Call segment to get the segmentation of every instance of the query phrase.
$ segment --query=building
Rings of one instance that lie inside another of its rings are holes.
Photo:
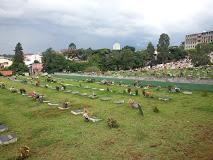
[[[213,31],[208,31],[210,32],[205,32],[194,34],[186,35],[185,40],[185,49],[195,49],[196,45],[202,43],[209,43],[213,42]]]
[[[30,65],[29,66],[29,71],[30,75],[35,75],[36,73],[36,75],[42,72],[43,67],[41,63],[34,63]]]
[[[0,70],[0,75],[2,75],[6,77],[8,76],[12,76],[13,72],[9,70],[5,71],[7,70]]]
[[[114,43],[113,46],[113,50],[121,50],[121,46],[120,43]]]
[[[11,62],[13,61],[9,59],[4,57],[0,57],[0,68],[3,68],[11,66],[13,62]]]
[[[42,56],[39,54],[24,54],[24,63],[28,66],[34,63],[35,60],[39,62],[40,64],[42,61]]]

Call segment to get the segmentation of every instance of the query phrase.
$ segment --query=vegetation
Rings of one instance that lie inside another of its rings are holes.
[[[170,43],[170,39],[168,35],[164,33],[162,34],[161,34],[159,39],[157,47],[157,51],[159,52],[158,55],[158,62],[161,63],[166,63],[168,61],[169,47]]]
[[[190,50],[189,53],[190,57],[191,57],[193,65],[197,67],[197,66],[201,66],[210,64],[210,59],[209,55],[212,51],[213,53],[213,43],[208,43],[210,44],[199,44],[197,45],[195,50]]]
[[[22,47],[21,43],[18,43],[16,46],[14,52],[15,50],[15,54],[13,58],[13,62],[11,66],[8,68],[10,69],[16,74],[21,74],[27,71],[28,71],[28,69],[24,62],[23,48]]]

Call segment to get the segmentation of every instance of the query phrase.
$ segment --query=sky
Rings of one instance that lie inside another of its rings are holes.
[[[0,0],[0,54],[13,54],[14,47],[19,41],[22,45],[25,53],[33,53],[42,52],[50,47],[56,50],[66,49],[72,41],[76,44],[77,48],[91,48],[95,49],[104,48],[112,48],[113,43],[118,42],[123,46],[130,45],[140,49],[145,48],[150,41],[156,46],[161,33],[167,33],[170,37],[170,41],[171,45],[179,45],[184,39],[186,34],[213,30],[213,0]]]

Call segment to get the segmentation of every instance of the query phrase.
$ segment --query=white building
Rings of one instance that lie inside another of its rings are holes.
[[[24,63],[28,66],[34,63],[35,60],[39,61],[41,64],[42,60],[42,56],[39,54],[24,54]]]
[[[0,57],[0,68],[3,67],[3,68],[11,66],[13,62],[11,62],[13,61],[9,59],[4,57]]]
[[[119,42],[118,44],[117,42],[113,44],[113,50],[121,50],[121,46]]]

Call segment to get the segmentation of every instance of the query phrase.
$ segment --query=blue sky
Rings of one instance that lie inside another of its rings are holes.
[[[114,42],[120,42],[122,46],[127,45],[131,45],[139,49],[144,49],[150,40],[156,45],[160,34],[165,33],[169,34],[172,45],[177,45],[185,39],[185,34],[213,30],[213,0],[125,0],[0,0],[0,53],[8,53],[12,54],[15,46],[17,42],[21,42],[25,53],[30,53],[41,52],[50,47],[56,50],[67,48],[70,42],[74,42],[78,48],[111,48]]]

